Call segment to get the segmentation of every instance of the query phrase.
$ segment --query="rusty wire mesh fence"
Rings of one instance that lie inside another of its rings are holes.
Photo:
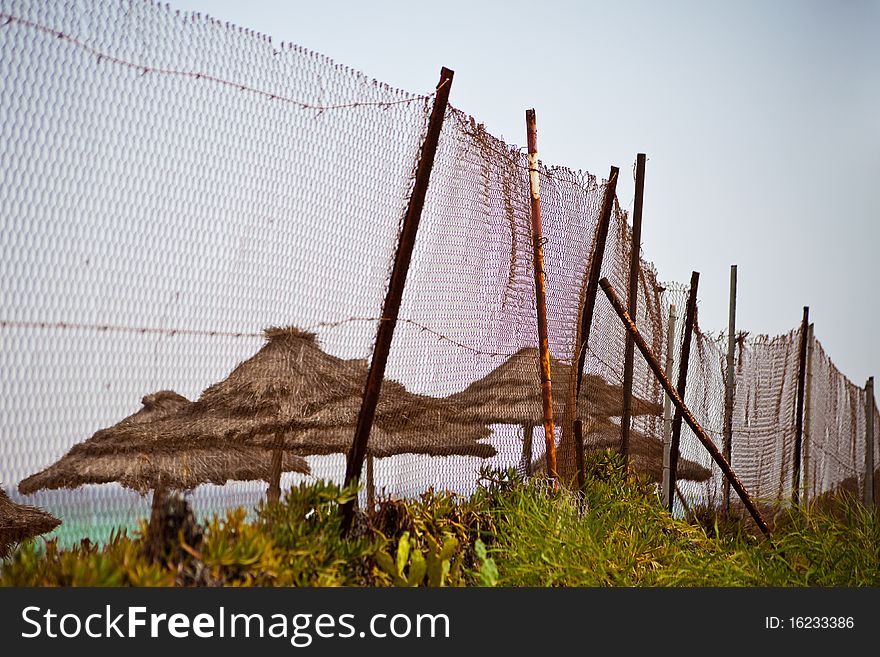
[[[434,97],[395,90],[313,53],[212,19],[175,12],[150,0],[123,3],[95,0],[77,4],[0,0],[0,278],[0,482],[15,499],[44,507],[65,521],[58,531],[65,541],[105,539],[111,529],[147,515],[152,473],[169,461],[200,515],[256,504],[267,492],[260,461],[278,435],[293,454],[307,458],[308,474],[291,462],[283,487],[314,478],[342,479],[400,228]],[[544,462],[527,166],[523,150],[497,139],[466,114],[450,107],[446,115],[396,330],[369,454],[373,485],[379,495],[413,496],[431,487],[469,494],[483,466],[540,472]],[[540,165],[549,326],[561,475],[574,477],[573,445],[565,406],[605,182],[590,174]],[[737,359],[733,465],[758,498],[783,499],[790,494],[797,335],[741,340]],[[864,393],[841,375],[815,341],[809,433],[803,480],[810,498],[864,475]],[[615,447],[619,444],[625,329],[600,292],[596,305],[579,408],[588,448]],[[660,482],[666,420],[660,386],[638,353],[634,363],[631,453],[637,470]],[[720,446],[724,399],[723,342],[696,331],[686,401]],[[660,283],[652,263],[642,260],[636,321],[655,355],[666,355],[669,305],[684,315],[686,287]],[[689,504],[718,504],[722,476],[686,427],[682,435],[681,497]],[[627,288],[631,241],[627,215],[615,202],[601,271],[622,295]],[[95,460],[27,479],[58,461],[76,444],[140,411],[118,434],[103,434]],[[680,319],[671,349],[676,365],[683,329]],[[171,389],[187,400],[148,394]],[[111,482],[136,480],[135,491]]]

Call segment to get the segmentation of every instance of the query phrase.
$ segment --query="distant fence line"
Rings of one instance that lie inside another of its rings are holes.
[[[68,5],[0,0],[0,104],[6,149],[0,152],[0,212],[4,218],[0,258],[0,337],[0,480],[13,497],[43,506],[65,520],[60,531],[71,540],[144,515],[146,501],[116,486],[18,495],[17,482],[54,462],[75,444],[138,410],[142,396],[171,389],[192,400],[263,346],[263,329],[288,326],[315,331],[325,352],[346,360],[369,358],[434,93],[415,95],[394,89],[313,53],[204,17],[178,13],[149,0],[122,4],[104,0]],[[462,111],[449,107],[440,137],[386,374],[419,395],[442,398],[458,394],[537,341],[527,161],[521,148],[504,143]],[[761,501],[790,500],[794,465],[799,329],[775,338],[747,336],[737,341],[731,463],[750,492]],[[562,364],[575,362],[580,314],[592,261],[601,200],[607,183],[590,174],[540,164],[550,352]],[[802,454],[801,499],[814,499],[840,486],[860,490],[865,480],[866,393],[843,376],[811,334],[809,399]],[[523,407],[499,397],[487,418],[495,457],[397,455],[376,461],[373,485],[391,495],[415,495],[430,487],[471,492],[480,466],[519,467],[543,448],[543,429]],[[694,330],[685,401],[719,446],[723,441],[727,342]],[[636,322],[657,357],[670,353],[677,372],[683,321],[668,344],[669,306],[684,312],[687,287],[661,284],[653,264],[640,259]],[[585,368],[609,390],[623,390],[626,334],[607,302],[597,298]],[[615,200],[601,270],[621,296],[627,291],[632,243],[629,216]],[[678,482],[688,505],[722,503],[723,477],[687,428],[682,432],[681,457],[710,473],[701,480]],[[254,503],[265,494],[265,482],[245,482],[196,488],[193,499],[202,514]],[[670,418],[646,412],[632,416],[633,437],[655,458]],[[632,396],[660,408],[663,392],[645,363],[635,357]],[[594,420],[586,446],[603,447],[621,420],[612,412]],[[342,479],[342,453],[309,458],[312,476]],[[290,473],[286,485],[306,477]]]

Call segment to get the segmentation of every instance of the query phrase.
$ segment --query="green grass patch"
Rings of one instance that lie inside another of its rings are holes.
[[[430,491],[415,501],[385,500],[369,515],[359,514],[352,532],[343,539],[338,509],[356,493],[322,481],[292,489],[278,506],[260,505],[252,521],[241,508],[181,531],[167,539],[157,558],[146,557],[146,525],[131,534],[120,530],[102,547],[86,543],[62,550],[54,541],[25,543],[0,569],[0,585],[13,586],[643,586],[820,586],[880,586],[880,519],[848,496],[839,498],[834,504],[776,511],[772,542],[751,533],[746,523],[719,517],[704,510],[693,523],[673,518],[660,504],[652,484],[630,475],[621,459],[608,451],[589,458],[587,484],[582,495],[550,489],[545,479],[520,480],[514,472],[482,472],[480,489],[468,499]]]

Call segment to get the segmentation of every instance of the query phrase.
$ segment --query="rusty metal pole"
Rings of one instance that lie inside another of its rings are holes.
[[[575,449],[576,478],[578,490],[582,490],[585,485],[585,475],[583,463],[583,454],[584,448],[582,430],[578,417],[578,404],[583,378],[583,374],[599,282],[616,191],[619,170],[616,166],[611,166],[603,197],[592,254],[590,260],[590,266],[578,333],[576,361],[576,377],[574,386],[569,382],[566,404],[566,412],[579,424],[572,426]]]
[[[809,307],[805,306],[803,310],[803,318],[800,333],[799,348],[796,419],[791,502],[794,507],[800,503],[801,461],[803,430],[806,370],[807,337],[809,322]]]
[[[874,377],[872,376],[867,380],[865,388],[866,403],[865,405],[866,427],[865,452],[865,474],[863,482],[863,502],[866,507],[872,510],[876,501],[874,498],[874,439],[875,441],[874,430],[875,400],[874,395]]]
[[[810,323],[808,330],[807,343],[806,386],[805,392],[803,446],[803,470],[804,476],[802,500],[804,504],[808,503],[810,488],[814,487],[815,478],[810,471],[812,463],[811,446],[812,370],[812,366],[814,347],[814,324]]]
[[[728,463],[732,463],[732,429],[735,389],[735,376],[734,372],[735,358],[735,343],[737,274],[737,265],[731,265],[730,272],[730,285],[728,335],[725,386],[725,405],[723,447],[723,454]],[[723,507],[725,515],[729,515],[730,493],[730,482],[725,480],[723,490]]]
[[[670,460],[671,448],[672,420],[671,399],[666,395],[664,399],[663,424],[663,465],[661,485],[662,496],[664,507],[670,508],[671,493]],[[677,315],[675,304],[670,304],[668,319],[665,372],[667,378],[671,379],[673,374],[674,356],[674,343],[676,332]]]
[[[380,321],[374,349],[352,446],[347,456],[347,464],[344,482],[346,486],[359,481],[371,429],[375,413],[405,285],[408,270],[445,115],[454,72],[444,67],[441,72],[427,131],[420,155],[413,188],[405,215]],[[341,506],[343,532],[348,532],[354,517],[354,499]]]
[[[534,108],[526,112],[526,120],[528,155],[528,165],[530,189],[530,210],[538,328],[542,400],[543,406],[543,425],[545,433],[546,460],[548,477],[554,481],[558,478],[557,469],[554,421],[553,416],[551,371],[547,317],[545,280],[539,180],[536,117]]]
[[[677,388],[677,393],[682,400],[685,398],[691,341],[695,322],[699,276],[699,272],[692,272],[689,295],[686,310],[685,322],[681,348]],[[682,411],[678,406],[673,420],[670,450],[670,490],[676,485],[680,443],[680,438],[682,426]],[[668,511],[672,511],[672,497],[670,496]]]
[[[643,153],[637,154],[635,188],[629,276],[628,311],[632,317],[637,317],[638,285],[640,269],[640,252],[646,157]],[[631,423],[634,352],[634,346],[631,336],[627,334],[625,346],[624,374],[623,383],[624,392],[623,403],[623,412],[621,424],[621,443],[620,452],[623,457],[627,457],[629,452],[629,443]]]
[[[600,284],[615,311],[621,319],[651,369],[679,412],[729,480],[757,525],[766,536],[770,536],[769,528],[742,483],[730,467],[703,427],[699,424],[665,374],[659,362],[653,354],[607,279],[603,278]]]

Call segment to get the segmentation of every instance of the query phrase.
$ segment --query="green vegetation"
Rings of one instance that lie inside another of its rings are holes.
[[[651,484],[631,476],[617,455],[605,452],[590,459],[586,493],[580,496],[550,489],[544,480],[521,481],[513,472],[482,472],[480,489],[468,500],[430,491],[416,501],[385,501],[369,516],[360,515],[349,538],[341,539],[338,506],[354,493],[320,481],[291,490],[281,504],[258,507],[255,521],[248,521],[241,509],[184,531],[152,561],[145,556],[146,525],[131,537],[120,531],[101,549],[87,543],[62,551],[53,541],[27,543],[1,568],[0,584],[10,586],[339,586],[880,586],[880,519],[851,498],[841,497],[834,505],[777,512],[772,543],[750,532],[746,523],[716,517],[704,511],[693,524],[675,519],[662,508]]]

